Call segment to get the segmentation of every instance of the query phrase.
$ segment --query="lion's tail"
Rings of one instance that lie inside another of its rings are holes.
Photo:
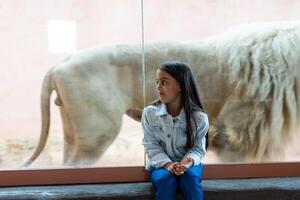
[[[52,70],[50,70],[46,75],[44,78],[42,86],[41,97],[41,114],[42,122],[41,133],[38,146],[33,154],[30,158],[24,165],[25,168],[34,162],[35,160],[40,154],[45,146],[49,134],[50,120],[50,100],[52,92],[54,89],[54,87],[52,87]]]

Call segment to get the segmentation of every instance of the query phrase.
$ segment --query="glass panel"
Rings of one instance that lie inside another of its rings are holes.
[[[61,167],[65,156],[65,165],[74,166],[88,165],[97,166],[140,166],[144,164],[144,152],[141,144],[142,134],[140,124],[124,114],[128,108],[133,108],[134,101],[141,102],[142,85],[136,83],[141,76],[140,61],[140,45],[141,31],[140,4],[139,0],[110,1],[100,0],[78,1],[74,0],[56,1],[22,0],[18,1],[2,0],[0,4],[0,28],[1,32],[0,43],[0,58],[2,62],[0,69],[1,84],[0,89],[0,125],[1,131],[0,150],[0,168],[14,168],[22,166],[34,152],[39,141],[41,124],[40,109],[40,98],[43,79],[52,66],[51,79],[48,83],[57,91],[52,93],[50,105],[51,113],[51,122],[48,140],[41,154],[29,167]],[[43,113],[47,113],[48,87],[44,87],[44,108]],[[126,48],[134,50],[134,54],[129,58],[126,52]],[[131,109],[130,115],[134,117],[141,114]],[[116,44],[127,44],[121,47]],[[92,49],[100,45],[97,50]]]
[[[299,161],[300,157],[299,138],[295,136],[298,130],[294,129],[299,121],[299,84],[294,80],[299,80],[299,60],[300,39],[299,30],[299,25],[291,21],[300,18],[298,1],[261,1],[257,0],[235,1],[231,0],[219,1],[184,1],[145,1],[145,41],[152,44],[146,46],[147,88],[147,104],[158,98],[155,88],[155,73],[159,63],[171,60],[180,60],[187,63],[191,67],[197,82],[200,98],[210,119],[210,142],[212,142],[203,163],[285,161]],[[266,22],[264,24],[245,25],[251,22]],[[234,31],[230,31],[225,34],[230,28]],[[283,21],[281,25],[278,20]],[[239,28],[237,26],[246,24]],[[283,152],[282,157],[279,152]]]

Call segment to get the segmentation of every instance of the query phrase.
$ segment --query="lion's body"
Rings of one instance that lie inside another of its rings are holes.
[[[299,75],[300,67],[300,23],[293,22],[256,25],[249,29],[238,28],[235,32],[231,32],[196,43],[162,43],[146,45],[145,63],[146,67],[146,103],[150,103],[157,98],[155,91],[155,73],[159,63],[169,60],[180,60],[187,63],[191,67],[196,79],[201,100],[210,119],[211,128],[209,136],[211,147],[215,149],[223,160],[237,161],[244,160],[258,160],[269,159],[283,150],[284,146],[299,125],[300,105],[300,79]],[[141,56],[140,46],[124,46],[99,47],[78,52],[53,67],[48,73],[44,81],[42,92],[42,116],[43,120],[41,141],[37,150],[28,163],[29,164],[39,155],[45,144],[49,129],[49,105],[51,92],[55,90],[57,94],[56,104],[60,106],[63,121],[64,133],[64,164],[69,165],[90,164],[95,162],[116,137],[121,126],[122,115],[126,113],[136,120],[140,119],[143,103],[143,88]]]

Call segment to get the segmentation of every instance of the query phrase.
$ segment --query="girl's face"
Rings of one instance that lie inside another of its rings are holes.
[[[181,91],[180,87],[179,82],[174,79],[173,77],[163,70],[158,69],[156,73],[156,83],[157,81],[156,89],[158,93],[159,98],[161,102],[166,104],[168,103],[172,103],[177,102],[175,103],[180,103],[181,95]]]

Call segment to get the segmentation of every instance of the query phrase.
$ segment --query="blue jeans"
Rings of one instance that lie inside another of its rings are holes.
[[[159,169],[152,168],[148,171],[152,182],[156,190],[155,196],[157,200],[176,200],[176,192],[178,189],[183,192],[184,198],[186,200],[203,200],[204,198],[201,184],[203,164],[199,164],[198,166],[190,167],[183,175],[177,176],[172,174],[167,170],[163,168],[157,168]]]

